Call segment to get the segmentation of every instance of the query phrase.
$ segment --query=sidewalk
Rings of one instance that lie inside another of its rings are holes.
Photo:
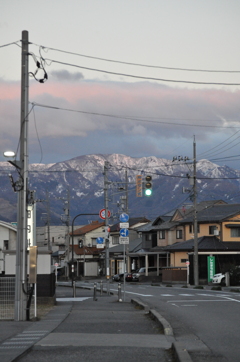
[[[152,320],[144,309],[140,308],[136,299],[134,303],[124,302],[119,302],[116,295],[97,294],[97,300],[94,300],[92,290],[76,288],[76,296],[73,301],[71,288],[58,286],[57,291],[57,305],[43,318],[39,321],[29,322],[21,322],[7,321],[1,322],[0,337],[0,362],[7,362],[14,361],[17,357],[19,361],[43,361],[52,360],[51,355],[59,361],[67,361],[62,349],[67,350],[72,362],[79,361],[111,361],[117,358],[119,362],[128,360],[135,361],[174,361],[172,348],[174,339],[165,327],[161,328],[159,324]],[[79,354],[71,354],[71,349],[77,350]],[[29,351],[23,358],[19,357]],[[41,351],[41,358],[39,352]]]

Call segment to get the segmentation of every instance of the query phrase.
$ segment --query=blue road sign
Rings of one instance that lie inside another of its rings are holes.
[[[96,241],[97,241],[97,244],[103,244],[104,240],[104,238],[102,237],[98,237]]]
[[[125,228],[124,229],[120,229],[120,236],[123,237],[127,237],[129,234],[129,230]]]
[[[129,215],[125,213],[122,213],[120,216],[120,222],[128,222],[129,220]]]

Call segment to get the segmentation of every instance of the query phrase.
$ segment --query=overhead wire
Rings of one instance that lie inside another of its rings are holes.
[[[232,86],[239,86],[240,84],[240,83],[217,82],[206,82],[182,80],[171,79],[152,77],[122,73],[104,70],[102,69],[92,68],[78,65],[57,60],[53,59],[46,58],[45,61],[49,61],[52,63],[54,63],[86,70],[91,71],[114,75],[117,76],[126,77],[151,81],[171,82],[174,83],[192,84],[205,85],[213,85]]]
[[[187,68],[173,67],[159,66],[146,64],[116,60],[99,57],[82,54],[74,52],[67,51],[55,48],[45,46],[34,43],[30,43],[36,46],[41,47],[44,51],[51,50],[67,54],[73,55],[90,59],[98,60],[106,62],[121,64],[134,66],[152,68],[169,70],[180,71],[194,72],[219,73],[240,73],[240,70],[219,70],[201,69]]]
[[[240,125],[238,126],[219,126],[194,124],[182,123],[169,122],[159,121],[148,119],[144,119],[137,116],[126,116],[110,114],[103,113],[97,112],[92,112],[80,110],[76,110],[67,108],[57,107],[58,106],[45,105],[40,103],[34,102],[29,102],[32,104],[39,107],[58,110],[72,112],[86,114],[100,116],[109,117],[113,118],[130,120],[142,122],[151,123],[171,125],[185,126],[192,127],[198,127],[215,128],[219,128],[240,129]],[[160,119],[176,119],[174,118],[157,118]],[[205,120],[209,122],[211,120]],[[194,121],[192,120],[188,119],[190,120],[188,121]]]

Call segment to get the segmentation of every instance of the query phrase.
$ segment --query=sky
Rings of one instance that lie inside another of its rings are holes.
[[[109,154],[118,153],[133,157],[143,157],[154,156],[171,160],[176,155],[192,157],[194,136],[196,141],[197,159],[208,159],[217,164],[240,169],[240,4],[239,0],[87,0],[41,0],[0,0],[1,9],[0,18],[0,162],[5,160],[3,153],[7,150],[19,151],[21,78],[21,39],[23,30],[28,31],[29,41],[29,109],[28,144],[30,163],[54,163],[89,154]],[[37,69],[36,61],[40,62],[42,68],[32,77]],[[49,78],[41,84],[39,80],[44,78],[44,73]]]

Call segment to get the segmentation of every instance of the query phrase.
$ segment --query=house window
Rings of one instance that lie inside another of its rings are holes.
[[[182,239],[183,235],[181,228],[180,230],[176,230],[176,238],[178,239]]]
[[[189,259],[181,259],[181,263],[186,263],[188,260]]]
[[[159,239],[165,239],[165,230],[160,230],[159,233]]]
[[[145,239],[147,241],[151,241],[152,239],[152,234],[146,234]]]
[[[97,238],[92,238],[92,246],[96,246],[97,244]]]
[[[214,231],[217,230],[217,227],[213,225],[212,225],[210,226],[209,227],[209,235],[214,235],[215,234]]]
[[[240,228],[231,228],[231,237],[240,237]]]
[[[8,250],[9,248],[9,240],[4,240],[4,250]]]
[[[112,236],[112,244],[115,245],[119,244],[119,236],[115,235],[116,236]]]
[[[189,227],[189,233],[193,234],[194,233],[194,229],[193,224],[190,224]],[[201,232],[200,231],[200,226],[201,225],[197,224],[197,233]]]

